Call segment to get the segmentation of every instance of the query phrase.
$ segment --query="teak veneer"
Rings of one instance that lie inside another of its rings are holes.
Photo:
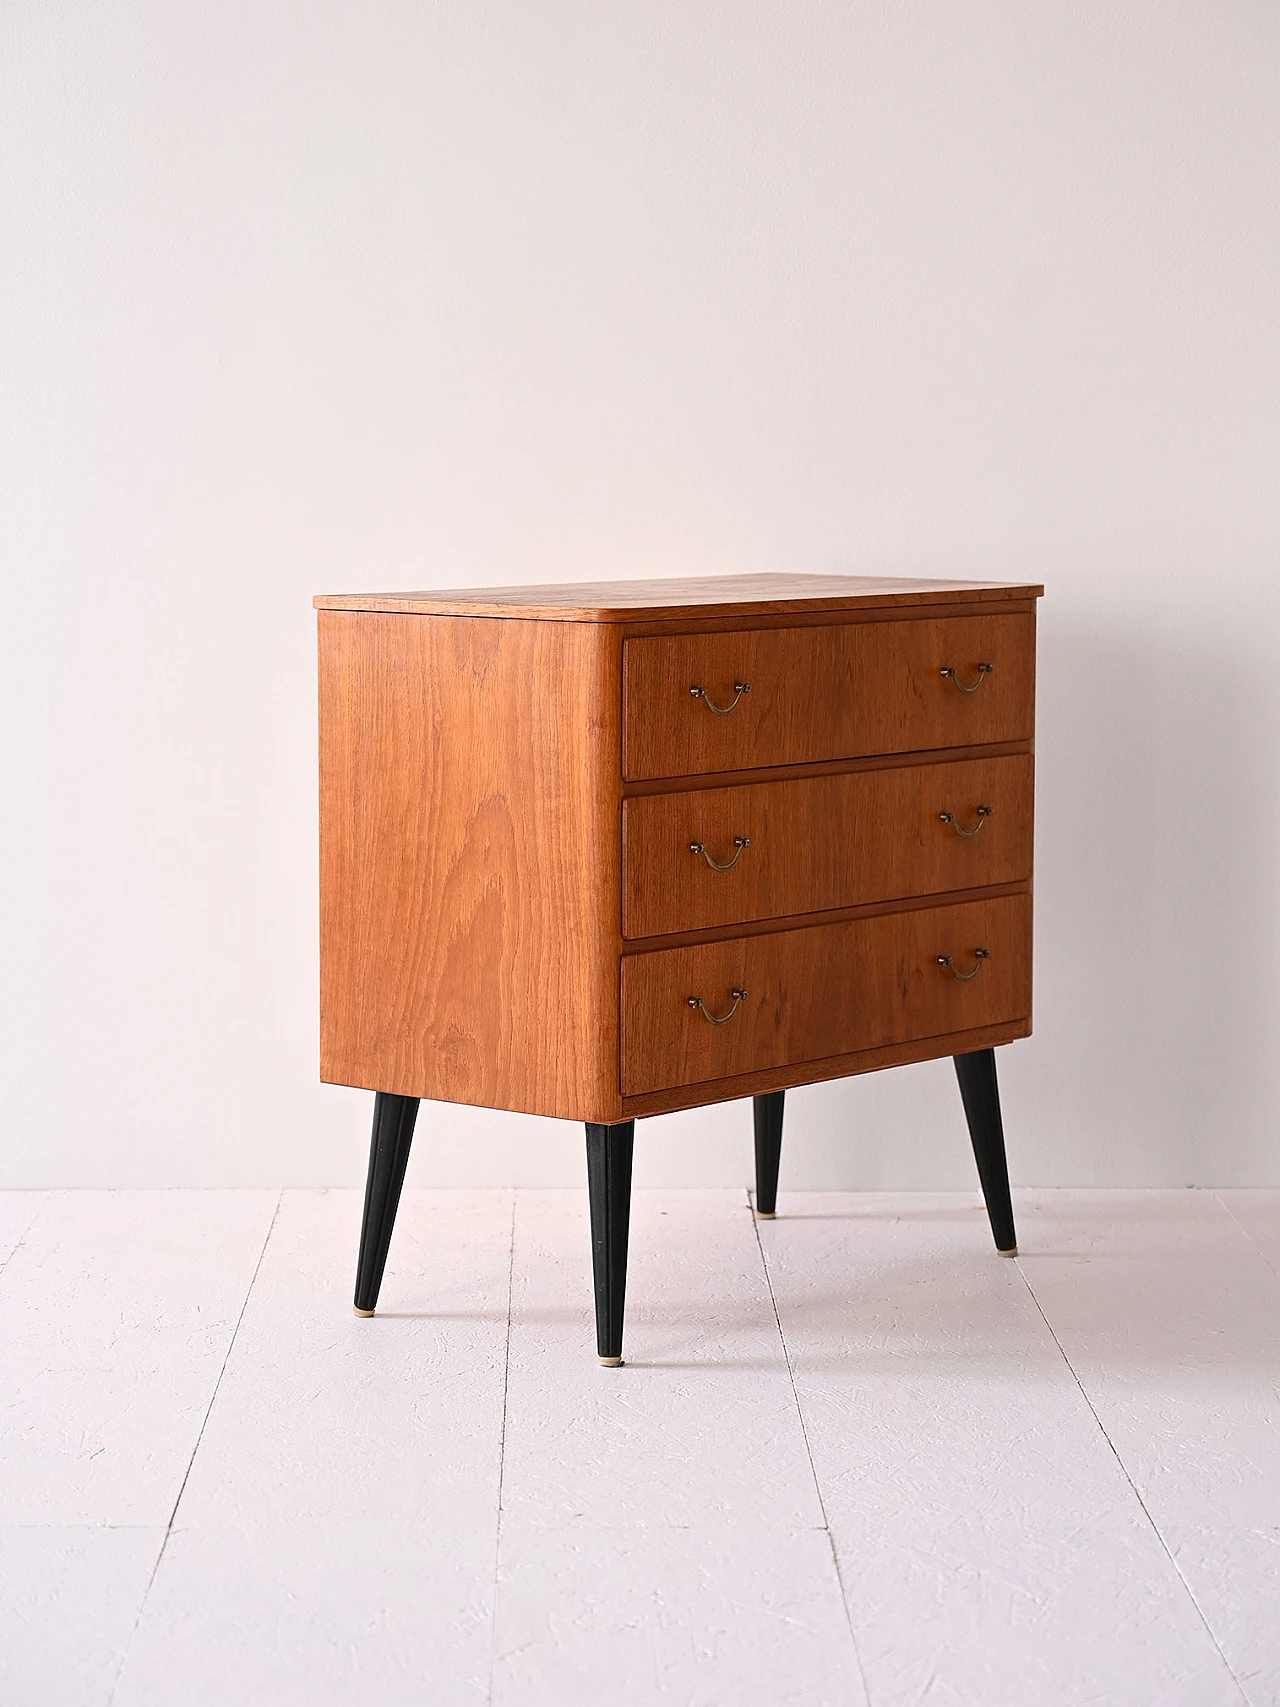
[[[800,1083],[953,1055],[998,1248],[1014,1245],[992,1048],[1030,1033],[1035,585],[782,575],[318,598],[321,840],[321,1078],[377,1093],[355,1306],[367,1314],[375,1305],[420,1098],[454,1101],[573,1119],[587,1126],[600,1358],[619,1362],[634,1118],[751,1094],[756,1100],[758,1208],[773,1212],[785,1089]]]
[[[854,757],[1030,738],[1033,709],[1034,617],[1030,614],[861,622],[629,638],[624,647],[623,771],[628,780]],[[694,716],[671,684],[699,690],[721,708],[734,702],[737,683],[745,684],[733,715]],[[967,696],[941,674],[939,660],[969,682],[982,662],[993,666],[983,692]]]
[[[630,939],[989,886],[1031,879],[1033,762],[1030,753],[922,766],[901,766],[708,789],[685,789],[623,800],[623,932]],[[717,868],[731,862],[731,876]]]

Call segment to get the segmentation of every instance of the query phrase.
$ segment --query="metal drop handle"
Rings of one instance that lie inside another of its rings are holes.
[[[979,947],[974,950],[976,961],[974,968],[968,972],[961,972],[955,965],[951,957],[947,955],[941,955],[937,957],[937,964],[950,972],[953,977],[960,981],[969,981],[976,978],[984,962],[990,958],[989,950]]]
[[[986,678],[994,669],[994,665],[988,662],[977,664],[978,677],[972,686],[967,686],[961,681],[955,667],[945,666],[941,668],[940,673],[943,678],[951,680],[961,693],[974,694],[979,690]]]
[[[691,853],[702,855],[711,869],[721,872],[731,870],[737,863],[743,851],[751,845],[748,838],[737,836],[734,840],[735,853],[727,863],[717,862],[702,842],[693,842],[688,845]]]
[[[747,997],[746,990],[734,988],[730,992],[733,999],[732,1006],[724,1016],[717,1016],[708,1010],[700,997],[692,996],[688,998],[688,1006],[692,1009],[700,1010],[708,1021],[714,1025],[721,1026],[729,1023],[735,1015],[740,1005]]]
[[[715,704],[709,697],[705,688],[699,685],[691,685],[690,690],[691,696],[702,699],[709,709],[718,716],[726,716],[734,711],[743,695],[751,691],[749,682],[734,682],[735,697],[729,705],[722,707]]]
[[[978,822],[973,830],[967,830],[962,827],[952,812],[945,811],[940,814],[940,821],[944,824],[950,824],[958,835],[965,839],[972,839],[980,833],[987,819],[993,815],[992,808],[981,804],[977,809]]]

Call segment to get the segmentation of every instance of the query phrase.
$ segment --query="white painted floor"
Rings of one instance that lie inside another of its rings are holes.
[[[638,1193],[634,1207],[625,1368],[602,1370],[594,1359],[585,1192],[407,1192],[377,1319],[355,1320],[349,1301],[360,1210],[355,1192],[15,1193],[0,1197],[0,1702],[5,1707],[420,1707],[675,1703],[688,1707],[1218,1706],[1280,1704],[1280,1192],[1021,1192],[1017,1202],[1022,1258],[997,1258],[976,1197],[916,1194],[781,1196],[779,1220],[757,1226],[743,1192]]]

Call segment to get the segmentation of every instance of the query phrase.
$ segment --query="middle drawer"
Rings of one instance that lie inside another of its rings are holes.
[[[632,797],[623,804],[623,936],[632,939],[1014,882],[1031,876],[1033,761],[1030,754],[912,766]]]

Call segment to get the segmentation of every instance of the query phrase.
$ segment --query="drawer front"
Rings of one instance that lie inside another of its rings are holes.
[[[637,797],[623,803],[623,935],[635,938],[1008,883],[1031,877],[1033,758],[1026,755],[935,764]]]
[[[1033,733],[1034,615],[1014,614],[701,633],[629,639],[624,646],[624,775],[629,779],[672,776],[1026,739]]]
[[[1022,895],[898,913],[624,957],[622,973],[622,1092],[633,1095],[1029,1018],[1031,1000],[1031,897]],[[735,989],[746,992],[727,1024],[714,1024],[689,1001],[696,996],[718,1020],[732,1010]],[[955,972],[977,974],[962,981],[938,957],[950,955]]]

